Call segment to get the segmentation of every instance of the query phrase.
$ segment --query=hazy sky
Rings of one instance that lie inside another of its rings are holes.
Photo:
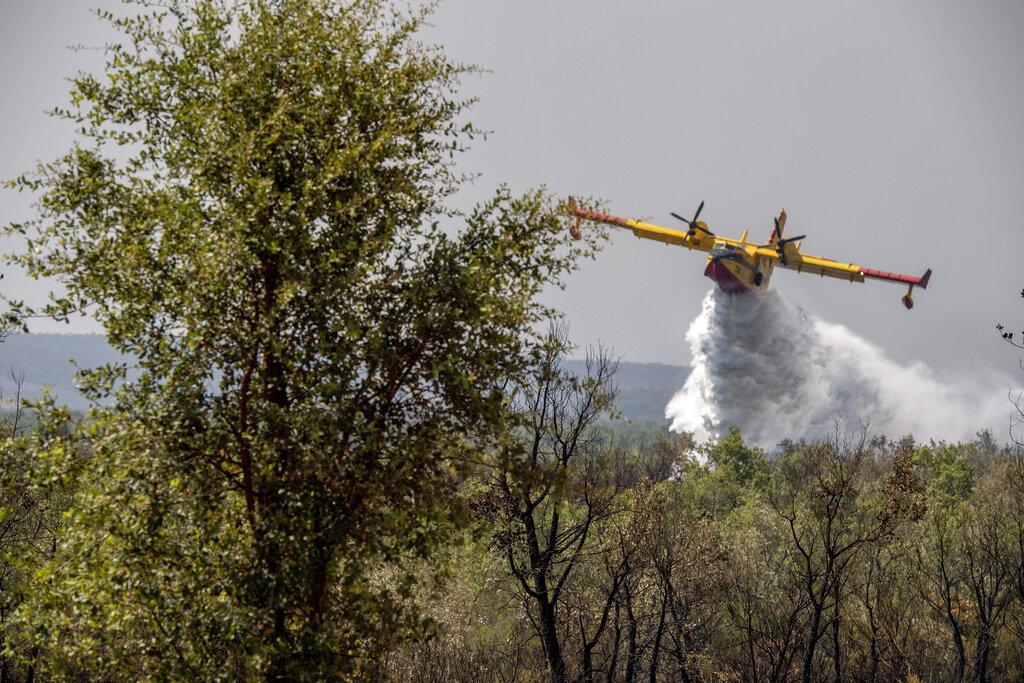
[[[460,201],[482,198],[504,181],[519,191],[542,183],[556,193],[600,196],[613,213],[674,227],[669,211],[689,215],[705,199],[703,218],[720,235],[768,239],[774,214],[786,208],[788,234],[806,234],[804,252],[870,267],[920,275],[930,266],[935,273],[927,291],[916,291],[913,311],[901,307],[902,287],[878,282],[851,284],[780,271],[771,282],[814,315],[847,326],[903,363],[921,359],[942,373],[964,373],[980,361],[1016,367],[1017,353],[999,341],[993,325],[1001,320],[1019,333],[1024,324],[1024,80],[1024,2],[1008,1],[831,2],[538,0],[445,0],[435,17],[430,39],[444,44],[453,57],[491,70],[464,82],[464,93],[480,97],[469,118],[494,133],[465,157],[466,170],[483,174]],[[578,342],[602,341],[631,361],[689,362],[683,336],[711,282],[703,277],[704,254],[644,241],[620,231],[595,262],[588,262],[551,301],[567,312]],[[67,149],[71,130],[41,113],[65,100],[67,74],[103,64],[97,51],[69,51],[67,45],[99,45],[110,36],[87,8],[120,6],[108,0],[0,0],[0,86],[5,94],[0,121],[0,176],[9,178]],[[27,216],[26,199],[6,191],[0,194],[0,222]],[[12,275],[3,282],[9,293],[29,284]]]

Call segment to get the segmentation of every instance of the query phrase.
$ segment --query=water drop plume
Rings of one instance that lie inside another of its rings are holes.
[[[904,366],[888,358],[883,351],[841,325],[829,323],[809,314],[776,290],[762,295],[729,295],[716,288],[707,293],[700,314],[691,324],[686,336],[692,352],[692,371],[683,388],[671,399],[665,410],[673,431],[692,431],[699,441],[722,436],[731,424],[740,425],[747,441],[770,448],[785,438],[819,439],[833,432],[835,416],[849,427],[867,423],[870,433],[899,437],[910,433],[918,440],[971,440],[979,429],[992,428],[996,435],[1007,426],[1011,407],[1006,400],[1011,381],[990,372],[951,382],[941,380],[921,362]]]

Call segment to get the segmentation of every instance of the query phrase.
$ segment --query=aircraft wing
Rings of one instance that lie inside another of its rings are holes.
[[[703,251],[709,251],[714,244],[715,238],[708,233],[681,231],[642,222],[601,213],[584,209],[573,207],[570,212],[577,217],[577,225],[573,234],[578,235],[579,219],[586,219],[630,230],[639,238],[643,238]]]
[[[930,268],[923,276],[913,276],[867,268],[820,257],[802,254],[798,251],[798,243],[789,242],[780,249],[764,246],[757,248],[756,256],[773,259],[777,267],[855,282],[863,282],[867,279],[881,279],[926,288],[931,274]]]

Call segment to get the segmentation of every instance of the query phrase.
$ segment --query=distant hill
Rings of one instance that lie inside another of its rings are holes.
[[[107,343],[105,337],[99,334],[32,334],[14,333],[0,345],[0,386],[6,399],[13,395],[15,384],[12,376],[23,377],[22,396],[26,398],[35,398],[41,395],[46,387],[50,387],[51,394],[72,409],[86,408],[89,404],[80,394],[74,378],[77,367],[87,369],[124,360]]]
[[[76,367],[91,368],[124,360],[107,343],[104,336],[99,334],[29,334],[15,333],[0,345],[0,388],[5,399],[13,396],[14,384],[11,373],[24,377],[22,397],[35,398],[42,394],[44,387],[50,387],[52,395],[73,409],[87,408],[89,403],[79,393],[74,377]],[[682,387],[691,369],[687,367],[656,363],[621,362],[615,380],[619,388],[618,406],[624,418],[665,424],[664,409],[671,396]],[[585,372],[585,361],[569,360],[566,365],[569,370],[578,373]]]
[[[617,406],[625,419],[637,421],[648,421],[658,424],[666,424],[665,407],[672,396],[682,388],[692,369],[687,366],[680,366],[658,363],[644,363],[620,361],[619,370],[613,378],[619,390]],[[585,362],[581,360],[571,360],[566,363],[567,369],[578,374],[585,372]]]

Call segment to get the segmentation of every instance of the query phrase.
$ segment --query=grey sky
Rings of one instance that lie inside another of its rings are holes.
[[[979,361],[1016,367],[1015,351],[999,342],[993,325],[1000,320],[1019,332],[1024,322],[1022,251],[1024,244],[1024,3],[1016,2],[715,2],[575,0],[546,1],[446,0],[436,15],[430,38],[446,45],[451,56],[492,70],[465,80],[465,93],[482,99],[470,116],[475,125],[495,131],[465,158],[466,169],[483,173],[461,200],[481,198],[503,180],[518,190],[544,183],[556,193],[605,197],[611,212],[671,226],[670,210],[689,216],[706,199],[703,220],[724,236],[768,237],[773,215],[786,208],[789,234],[806,234],[805,252],[870,267],[921,275],[928,266],[935,271],[929,290],[915,293],[916,308],[908,312],[899,304],[903,288],[883,283],[851,284],[780,272],[771,281],[809,311],[829,321],[843,323],[902,362],[921,359],[941,372],[961,373]],[[583,343],[601,340],[631,361],[689,362],[683,336],[711,282],[703,277],[704,255],[637,239],[621,231],[595,262],[589,262],[552,301],[569,314],[574,338]],[[120,4],[82,0],[0,0],[1,176],[11,177],[68,148],[71,132],[41,114],[44,108],[64,102],[64,75],[103,63],[97,52],[65,50],[71,44],[99,45],[108,35],[86,8]],[[5,191],[0,197],[0,222],[26,216],[25,199]],[[27,285],[14,277],[4,281],[10,293]]]

